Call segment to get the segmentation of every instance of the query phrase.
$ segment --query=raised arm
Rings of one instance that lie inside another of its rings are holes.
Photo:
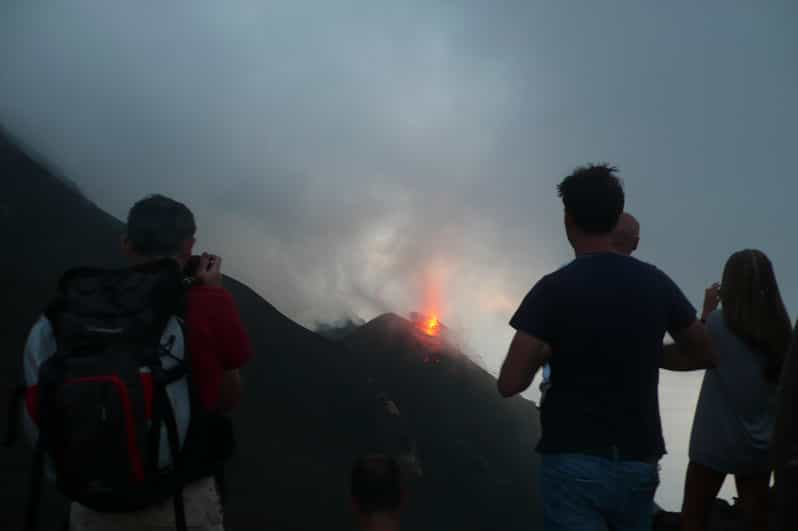
[[[208,289],[213,289],[213,301],[211,310],[213,314],[212,322],[217,360],[223,371],[218,391],[219,400],[218,405],[220,412],[231,412],[239,403],[243,394],[243,387],[240,369],[249,361],[253,354],[250,340],[241,320],[236,304],[229,292],[222,287],[222,277],[220,269],[222,261],[221,257],[204,253],[201,257],[197,276]]]
[[[666,286],[668,302],[668,330],[676,343],[665,345],[661,368],[674,371],[687,371],[711,368],[716,365],[717,358],[708,332],[702,321],[717,307],[718,286],[714,284],[706,291],[703,311],[701,320],[696,319],[696,312],[683,293],[670,278],[666,277]]]

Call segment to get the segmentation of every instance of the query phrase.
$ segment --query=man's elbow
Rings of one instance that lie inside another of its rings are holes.
[[[708,335],[699,341],[693,342],[687,350],[687,352],[695,368],[699,370],[708,369],[716,367],[718,359],[717,353],[711,340]]]
[[[710,336],[705,326],[697,321],[682,333],[675,337],[676,343],[674,349],[676,365],[681,366],[675,370],[701,370],[715,367],[717,363],[717,355]],[[666,355],[668,352],[668,347],[666,347]]]
[[[500,379],[497,382],[497,388],[499,393],[502,397],[507,398],[511,397],[519,393],[521,391],[517,387],[512,385],[505,380]]]
[[[662,359],[660,364],[660,368],[665,370],[682,372],[681,371],[695,370],[691,366],[691,358],[683,352],[682,347],[675,343],[665,345]]]

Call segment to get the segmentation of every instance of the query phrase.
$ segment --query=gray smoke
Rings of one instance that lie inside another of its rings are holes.
[[[660,265],[699,303],[704,286],[717,279],[730,251],[754,245],[771,255],[789,308],[798,302],[798,281],[787,275],[798,260],[791,240],[792,198],[798,196],[794,168],[798,42],[796,2],[785,0],[755,6],[725,2],[509,2],[239,1],[143,2],[6,0],[0,4],[0,123],[35,147],[100,205],[121,218],[134,200],[156,191],[187,201],[199,217],[201,246],[224,254],[226,271],[246,281],[286,314],[308,325],[355,316],[367,319],[385,311],[422,310],[433,284],[442,322],[462,335],[468,350],[484,355],[487,368],[496,372],[512,333],[505,323],[532,282],[570,258],[554,184],[579,163],[607,160],[619,166],[627,183],[628,207],[643,223],[640,257]],[[675,472],[671,497],[678,497],[680,478]]]

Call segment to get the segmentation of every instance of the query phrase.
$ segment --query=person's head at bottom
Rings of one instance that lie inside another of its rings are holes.
[[[395,458],[381,454],[373,454],[357,459],[353,467],[351,477],[351,499],[355,515],[361,530],[368,531],[398,530],[404,495],[399,464]]]

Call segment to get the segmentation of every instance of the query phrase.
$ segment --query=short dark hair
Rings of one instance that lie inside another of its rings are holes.
[[[579,167],[558,185],[558,195],[562,198],[565,209],[570,215],[577,227],[586,233],[595,234],[603,234],[610,233],[615,227],[624,208],[625,200],[624,191],[620,179],[616,176],[617,168],[606,164],[596,164]]]
[[[397,511],[400,507],[402,493],[400,469],[395,458],[381,454],[376,454],[358,458],[353,467],[351,477],[351,496],[357,503],[360,510],[366,514]]]
[[[127,220],[127,237],[134,250],[141,255],[146,257],[175,256],[180,250],[181,244],[186,240],[193,237],[196,231],[195,218],[186,205],[164,196],[155,194],[147,197],[135,203],[130,209]]]

